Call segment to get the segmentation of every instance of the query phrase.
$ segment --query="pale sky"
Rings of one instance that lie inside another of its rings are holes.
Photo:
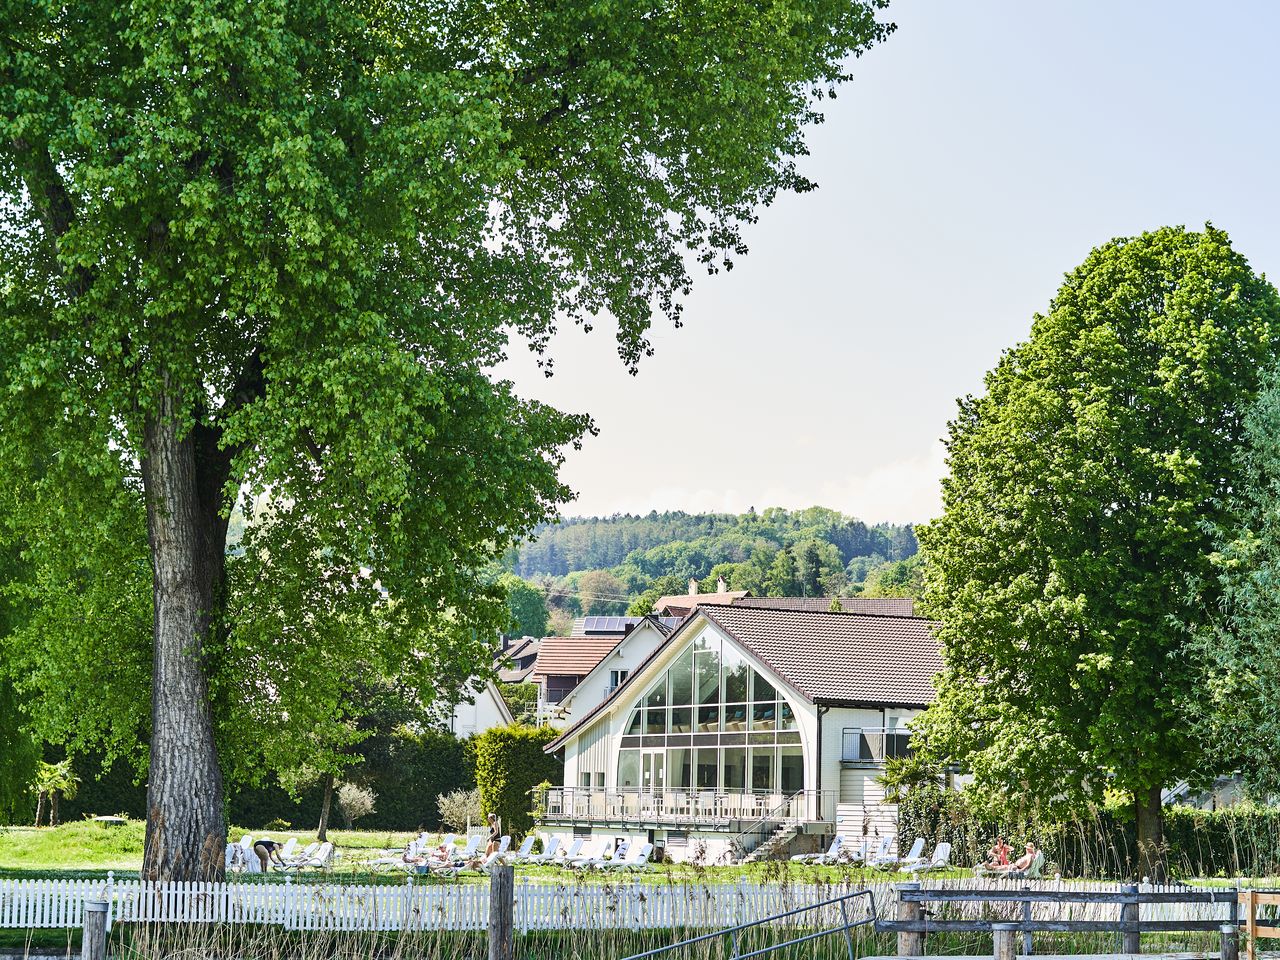
[[[943,436],[958,397],[976,390],[1003,350],[1027,335],[1033,313],[1045,310],[1065,273],[1106,240],[1167,224],[1218,225],[1259,271],[1280,274],[1280,69],[1274,47],[1280,34],[1280,3],[1154,0],[894,0],[887,14],[899,30],[853,65],[854,80],[826,110],[827,123],[812,129],[802,171],[821,185],[815,193],[781,196],[746,233],[751,252],[728,274],[697,274],[680,331],[659,324],[652,335],[656,351],[631,378],[618,360],[607,321],[588,334],[570,327],[553,342],[556,375],[548,381],[519,350],[501,370],[526,395],[594,416],[601,433],[570,454],[562,475],[579,495],[566,516],[672,509],[744,511],[747,507],[825,505],[870,521],[923,521],[938,512]]]

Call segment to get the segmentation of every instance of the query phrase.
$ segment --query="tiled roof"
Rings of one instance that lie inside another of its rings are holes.
[[[497,672],[497,676],[500,681],[504,683],[518,683],[526,681],[533,672],[534,664],[524,668],[513,667],[509,668],[500,668]]]
[[[533,676],[585,676],[618,645],[619,636],[575,636],[571,637],[549,637],[542,640],[533,670]]]
[[[700,607],[700,611],[756,655],[811,701],[852,702],[923,706],[932,702],[935,694],[932,679],[943,667],[939,644],[933,634],[931,621],[914,617],[775,610],[737,606]]]
[[[913,616],[915,601],[911,598],[881,597],[839,597],[841,612],[905,616]],[[830,612],[832,597],[795,598],[753,597],[749,596],[733,601],[734,605],[782,610],[821,612]]]
[[[707,604],[726,604],[735,602],[747,596],[748,591],[728,591],[717,593],[694,594],[663,596],[655,602],[655,610],[661,614],[669,610],[673,613],[686,614],[695,608]]]
[[[806,699],[830,703],[926,706],[936,697],[932,679],[943,667],[939,644],[932,633],[933,621],[915,617],[779,610],[735,604],[699,606],[700,613],[750,651]],[[544,749],[551,753],[594,718],[607,703],[616,701],[623,691],[643,680],[647,666],[669,646],[682,642],[681,636],[698,618],[688,618],[633,671],[614,696],[593,709]]]

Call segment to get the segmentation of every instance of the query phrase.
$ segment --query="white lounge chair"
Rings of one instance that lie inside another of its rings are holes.
[[[280,851],[281,858],[287,862],[297,853],[298,842],[296,838],[290,837],[286,841]]]
[[[293,869],[327,869],[331,867],[334,854],[334,845],[327,841],[320,845],[311,855],[297,860],[289,865]]]
[[[902,872],[917,874],[937,870],[946,869],[950,864],[952,845],[948,842],[941,842],[936,847],[931,857],[907,865],[902,868]]]
[[[511,837],[508,835],[503,835],[500,839],[498,849],[494,852],[501,858],[505,856],[510,847],[511,841]]]
[[[517,850],[513,853],[508,854],[506,858],[510,863],[523,863],[530,855],[536,838],[535,834],[531,833],[526,836]]]
[[[901,857],[888,855],[875,858],[869,865],[876,868],[885,869],[895,868],[919,861],[922,857],[925,841],[923,837],[917,837],[906,856]]]
[[[598,865],[601,870],[638,870],[649,866],[649,859],[654,846],[650,843],[646,842],[641,845],[630,859],[625,859],[616,856],[612,859]]]
[[[802,863],[817,863],[822,864],[834,862],[843,845],[843,836],[836,835],[825,852],[801,854],[790,857],[791,862]]]
[[[555,858],[560,846],[560,838],[553,835],[544,846],[543,852],[539,854],[532,854],[526,857],[526,862],[532,864],[538,864],[549,863]]]
[[[840,854],[836,862],[843,864],[855,865],[865,863],[868,855],[868,840],[864,837],[857,846],[845,846],[841,849]]]
[[[630,841],[625,839],[610,851],[611,844],[607,843],[598,854],[591,856],[580,856],[569,862],[569,866],[575,868],[597,868],[614,861],[624,861],[630,847]]]
[[[454,864],[464,863],[470,860],[476,856],[483,838],[482,834],[474,834],[469,837],[466,845],[461,852],[453,851],[451,859]]]
[[[887,835],[881,838],[875,853],[870,855],[864,859],[865,866],[874,867],[879,861],[889,857],[891,854],[892,845],[894,839],[892,835]]]

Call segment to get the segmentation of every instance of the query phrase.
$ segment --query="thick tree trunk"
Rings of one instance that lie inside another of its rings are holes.
[[[1166,877],[1166,871],[1161,797],[1162,791],[1158,786],[1143,792],[1135,793],[1135,804],[1137,828],[1139,877],[1148,877],[1153,882],[1163,882]]]
[[[35,821],[35,826],[38,828],[41,824],[44,812],[44,806],[46,794],[43,790],[38,793]]]
[[[318,841],[323,842],[327,841],[327,831],[331,808],[334,782],[334,775],[330,773],[325,775],[323,783],[324,787],[317,838]]]
[[[55,827],[59,825],[59,792],[55,790],[50,793],[50,826]]]
[[[223,876],[226,832],[223,809],[223,785],[214,736],[204,649],[221,598],[224,568],[225,522],[219,519],[222,479],[211,467],[200,426],[179,438],[181,406],[168,392],[145,423],[142,467],[153,570],[154,620],[152,690],[152,722],[144,878],[156,880],[211,880]]]

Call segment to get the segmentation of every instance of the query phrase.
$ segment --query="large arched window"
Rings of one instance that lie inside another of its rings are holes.
[[[768,677],[754,669],[734,647],[707,630],[686,647],[659,680],[655,680],[634,703],[624,728],[616,779],[618,788],[663,789],[691,789],[789,795],[804,789],[803,753],[794,710]]]

